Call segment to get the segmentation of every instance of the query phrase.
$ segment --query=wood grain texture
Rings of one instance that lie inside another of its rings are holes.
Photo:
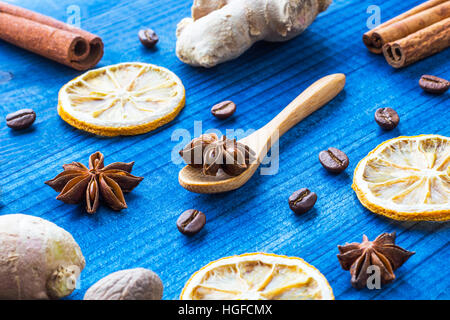
[[[80,245],[87,261],[79,289],[71,295],[70,299],[81,299],[88,287],[109,273],[126,268],[147,267],[159,274],[164,282],[164,299],[176,299],[189,276],[208,262],[226,256],[248,252],[261,251],[301,257],[318,268],[329,280],[337,299],[450,299],[449,243],[450,223],[397,222],[372,214],[361,206],[351,188],[352,173],[358,161],[378,144],[395,136],[428,133],[450,136],[449,93],[439,96],[427,95],[417,86],[420,76],[427,73],[450,79],[450,49],[401,70],[392,69],[382,57],[369,53],[360,38],[366,30],[367,9],[374,1],[338,0],[301,35],[287,43],[259,43],[238,59],[209,70],[193,68],[182,63],[175,56],[175,31],[177,22],[190,13],[191,0],[125,0],[121,1],[23,0],[15,3],[64,21],[68,18],[67,7],[75,4],[81,8],[81,27],[102,37],[105,45],[105,55],[99,66],[129,61],[149,62],[171,69],[182,79],[187,91],[187,106],[173,122],[151,133],[139,136],[118,138],[103,138],[84,133],[67,125],[56,115],[57,95],[59,88],[80,73],[0,41],[0,71],[14,73],[13,80],[0,81],[0,215],[20,212],[46,218],[71,232]],[[202,121],[203,129],[216,128],[224,132],[226,128],[258,129],[268,122],[313,81],[331,73],[347,74],[346,88],[337,98],[290,130],[280,140],[279,173],[270,176],[257,174],[239,190],[219,195],[201,195],[188,192],[178,184],[178,172],[184,165],[171,162],[171,151],[182,143],[170,139],[176,129],[188,129],[193,136],[194,121]],[[87,163],[89,155],[98,150],[105,154],[105,163],[120,161],[136,161],[133,173],[146,179],[126,198],[129,208],[119,213],[103,207],[93,216],[86,215],[81,206],[67,205],[56,200],[56,193],[43,183],[61,171],[61,164],[73,161]],[[363,232],[372,240],[380,233],[396,231],[398,244],[417,253],[396,272],[397,280],[381,290],[356,290],[350,286],[350,274],[340,269],[336,256],[338,244],[361,240]],[[178,232],[175,223],[180,213],[191,208],[202,210],[207,216],[207,226],[196,236],[188,238]],[[318,152],[332,146],[345,151],[350,159],[350,167],[338,176],[327,173],[318,162]],[[301,187],[307,187],[319,195],[315,208],[307,214],[296,216],[290,211],[287,201],[290,194]],[[3,121],[8,113],[24,107],[36,109],[37,119],[33,127],[23,132],[12,132]],[[394,107],[401,117],[400,125],[393,131],[383,132],[372,119],[378,107]],[[381,8],[383,22],[419,4],[420,0],[406,1],[375,1]],[[231,99],[238,105],[234,117],[221,121],[210,116],[210,107],[217,102]],[[148,50],[139,43],[137,33],[142,26],[157,30],[160,40],[155,50]]]

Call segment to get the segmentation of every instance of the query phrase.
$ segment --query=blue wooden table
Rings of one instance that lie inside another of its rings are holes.
[[[366,27],[368,5],[379,5],[383,22],[422,1],[338,0],[303,34],[290,42],[281,44],[259,43],[238,59],[209,70],[193,68],[180,62],[175,55],[175,31],[178,21],[190,14],[191,0],[125,0],[121,1],[41,0],[12,0],[8,1],[67,22],[79,8],[81,27],[103,37],[106,53],[99,66],[134,61],[153,63],[171,69],[183,80],[187,93],[186,107],[173,122],[151,133],[132,137],[102,138],[74,129],[61,120],[56,111],[59,88],[80,73],[0,41],[0,214],[24,213],[48,219],[71,232],[81,247],[87,263],[81,277],[80,287],[69,298],[82,299],[87,288],[104,276],[117,270],[136,267],[150,268],[160,275],[164,284],[164,299],[176,299],[190,275],[208,262],[229,255],[260,251],[301,257],[318,268],[329,280],[337,299],[450,299],[450,223],[398,222],[375,215],[362,207],[351,188],[352,175],[357,162],[379,143],[397,136],[430,133],[450,136],[449,93],[439,96],[426,95],[417,85],[421,74],[432,74],[450,79],[450,49],[402,70],[392,69],[382,57],[368,53],[361,40]],[[335,100],[290,130],[280,141],[279,172],[274,175],[256,175],[240,190],[218,195],[201,195],[188,192],[177,183],[178,172],[183,165],[171,162],[171,151],[180,142],[170,139],[175,129],[188,129],[193,135],[194,121],[202,121],[202,129],[216,128],[224,132],[228,128],[257,129],[269,121],[306,87],[320,77],[341,71],[347,75],[347,87]],[[126,199],[129,208],[118,213],[103,207],[93,216],[87,215],[81,206],[67,205],[54,199],[57,194],[43,183],[61,171],[61,165],[73,161],[87,162],[89,155],[97,150],[103,152],[107,163],[118,161],[136,161],[133,173],[146,178]],[[381,233],[396,231],[398,244],[417,253],[396,272],[397,281],[379,290],[356,290],[350,286],[350,273],[341,270],[336,256],[337,245],[360,240],[365,233],[372,239]],[[331,146],[342,149],[350,157],[350,167],[338,176],[327,173],[318,162],[318,152]],[[175,223],[180,213],[191,208],[202,210],[207,216],[207,225],[198,235],[188,238],[178,232]],[[286,201],[291,192],[305,186],[319,194],[314,210],[300,216],[293,215]],[[30,107],[37,111],[37,120],[31,129],[15,133],[6,126],[4,118],[9,112]],[[378,107],[394,107],[402,118],[399,127],[389,132],[382,131],[372,119]],[[210,115],[210,105],[231,98],[238,106],[235,116],[225,121],[218,121]],[[142,27],[152,27],[161,38],[156,50],[148,50],[139,43],[137,32]]]

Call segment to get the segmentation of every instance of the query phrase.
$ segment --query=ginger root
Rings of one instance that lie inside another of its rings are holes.
[[[76,280],[86,264],[79,246],[69,232],[42,218],[20,214],[0,215],[0,300],[7,299],[12,300],[29,299],[57,299],[71,294],[76,287]]]
[[[180,60],[188,64],[195,66],[212,67],[223,62],[237,58],[256,42],[262,40],[274,42],[287,41],[303,32],[314,20],[319,13],[327,9],[332,0],[194,0],[192,8],[192,18],[185,18],[178,24],[177,33],[176,53]]]

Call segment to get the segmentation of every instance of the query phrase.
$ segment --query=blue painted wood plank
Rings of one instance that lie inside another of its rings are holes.
[[[176,299],[189,275],[212,260],[234,254],[261,251],[302,257],[323,272],[330,282],[338,299],[450,299],[449,247],[450,223],[399,222],[376,216],[362,207],[351,189],[352,174],[357,162],[378,144],[395,136],[428,133],[450,136],[449,93],[439,96],[427,95],[418,88],[417,81],[424,73],[450,78],[450,49],[401,70],[393,70],[381,57],[369,53],[360,40],[366,29],[368,5],[380,5],[383,22],[422,1],[337,0],[304,34],[286,43],[258,43],[240,58],[209,70],[193,68],[182,63],[175,56],[175,25],[190,12],[191,0],[41,1],[9,1],[65,21],[68,17],[68,6],[79,5],[82,27],[101,36],[105,43],[105,55],[99,66],[129,61],[154,63],[171,69],[183,80],[187,93],[186,107],[173,122],[148,134],[132,137],[102,138],[74,129],[62,121],[55,112],[59,87],[80,73],[0,41],[0,71],[13,73],[13,80],[0,83],[0,214],[21,212],[49,219],[71,232],[79,243],[88,263],[82,274],[80,288],[71,295],[70,299],[81,299],[87,288],[102,277],[116,270],[141,266],[151,268],[161,276],[165,286],[164,299]],[[321,76],[341,71],[347,75],[347,87],[337,98],[293,128],[280,139],[279,173],[269,176],[257,175],[239,190],[220,195],[200,195],[191,193],[178,186],[177,175],[182,165],[171,162],[171,151],[180,142],[170,139],[175,129],[187,129],[193,134],[195,121],[202,121],[203,131],[215,127],[223,132],[228,128],[257,129],[269,121],[306,87]],[[139,187],[126,197],[129,209],[117,213],[103,207],[93,216],[87,216],[81,207],[63,204],[55,199],[56,193],[42,183],[58,174],[62,164],[74,161],[87,162],[89,155],[98,150],[105,154],[106,163],[117,161],[136,161],[134,174],[146,177]],[[336,257],[338,244],[360,240],[365,233],[373,240],[379,233],[397,231],[399,245],[417,253],[396,272],[398,279],[381,290],[356,290],[351,287],[348,272],[341,270]],[[197,235],[187,239],[176,230],[175,222],[180,212],[190,208],[202,210],[207,214],[207,226]],[[350,165],[346,172],[337,176],[326,173],[317,161],[318,152],[331,146],[339,147],[349,155]],[[301,216],[294,216],[287,205],[287,197],[302,186],[317,192],[319,199],[313,211]],[[5,114],[24,107],[33,107],[39,115],[33,127],[25,132],[12,132],[4,123]],[[391,132],[381,131],[372,119],[375,109],[388,106],[395,108],[401,117],[400,126]],[[210,105],[225,99],[232,99],[239,105],[235,116],[224,121],[215,120],[209,113]],[[140,45],[136,35],[139,29],[147,26],[156,30],[161,39],[156,50],[148,50]]]

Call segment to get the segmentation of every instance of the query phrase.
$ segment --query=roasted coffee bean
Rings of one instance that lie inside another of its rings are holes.
[[[291,210],[297,214],[301,214],[305,213],[314,207],[315,204],[317,200],[317,194],[313,192],[306,188],[303,188],[299,190],[294,192],[289,198],[289,206]]]
[[[327,150],[321,151],[319,154],[319,160],[323,167],[330,172],[339,173],[343,171],[347,168],[349,164],[349,160],[346,154],[340,150],[332,147]]]
[[[36,118],[36,113],[31,109],[24,109],[11,113],[7,115],[6,120],[7,126],[11,128],[16,130],[20,130],[25,129],[31,126],[34,122]]]
[[[375,120],[378,125],[382,128],[386,130],[391,130],[398,126],[400,119],[397,113],[394,109],[390,108],[380,108],[376,110],[375,115]]]
[[[138,32],[139,38],[142,44],[148,48],[153,48],[159,40],[159,38],[157,34],[151,29],[143,29]]]
[[[217,104],[212,107],[211,111],[212,115],[219,119],[225,119],[233,115],[236,110],[236,104],[231,101],[224,101],[222,102]]]
[[[193,235],[199,232],[204,226],[206,222],[206,218],[205,214],[199,211],[194,209],[190,209],[181,214],[177,221],[177,227],[180,232],[185,235]]]
[[[422,89],[427,92],[437,94],[441,94],[447,91],[450,87],[450,82],[444,79],[435,76],[429,75],[423,75],[419,81],[419,84]]]

